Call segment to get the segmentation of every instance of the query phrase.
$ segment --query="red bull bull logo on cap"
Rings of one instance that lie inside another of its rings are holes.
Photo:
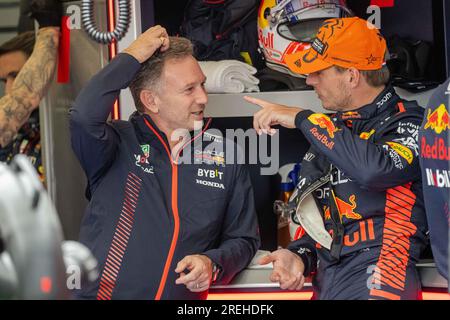
[[[424,127],[424,129],[429,129],[433,130],[438,134],[442,133],[442,132],[447,130],[450,129],[449,113],[448,113],[446,108],[444,104],[441,104],[440,106],[433,111],[430,109],[428,109],[427,122]]]

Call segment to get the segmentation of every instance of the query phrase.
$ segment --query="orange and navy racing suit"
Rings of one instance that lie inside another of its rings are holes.
[[[388,86],[372,103],[350,112],[338,112],[332,115],[317,113],[307,110],[300,112],[296,118],[296,126],[304,135],[311,145],[302,162],[298,187],[298,196],[311,191],[323,215],[325,228],[332,235],[333,241],[330,251],[320,246],[306,232],[299,232],[305,235],[290,244],[289,249],[300,255],[305,264],[305,275],[313,277],[314,299],[421,299],[420,281],[415,266],[427,241],[427,226],[423,200],[418,153],[418,130],[423,118],[423,109],[414,102],[401,100],[392,86]]]

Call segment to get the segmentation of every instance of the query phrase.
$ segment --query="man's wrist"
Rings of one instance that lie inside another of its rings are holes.
[[[132,57],[138,62],[141,64],[145,61],[144,59],[137,54],[136,54],[132,51],[127,49],[122,50],[122,53],[126,54]]]
[[[300,247],[302,248],[294,249],[289,249],[292,253],[296,255],[296,257],[300,259],[304,266],[304,270],[303,274],[305,277],[310,275],[311,270],[309,262],[309,256],[311,253],[311,251],[307,248]]]
[[[58,27],[44,27],[46,28],[42,28],[38,29],[37,33],[38,37],[40,35],[51,35],[57,37],[59,37],[60,32],[60,28]]]
[[[203,253],[198,255],[201,257],[207,259],[210,267],[211,273],[211,280],[210,278],[211,284],[213,284],[221,277],[222,273],[222,268],[220,264],[215,262],[208,254]]]
[[[46,38],[50,37],[57,46],[59,43],[60,32],[60,28],[56,27],[45,27],[47,28],[42,28],[37,31],[37,35],[38,39],[41,38]]]
[[[139,63],[139,67],[141,66],[141,62],[133,55],[128,52],[124,51],[122,51],[118,54],[119,55],[117,56],[122,55],[132,58],[132,60],[134,60],[138,65]]]
[[[45,32],[54,33],[58,33],[59,35],[60,27],[52,26],[47,26],[49,27],[44,27],[39,29],[38,32],[38,33]]]
[[[313,113],[311,110],[303,110],[299,112],[298,112],[295,117],[295,124],[296,128],[300,129],[301,123]]]

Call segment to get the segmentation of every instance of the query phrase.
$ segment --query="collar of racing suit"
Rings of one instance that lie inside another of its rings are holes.
[[[378,114],[383,113],[387,109],[393,105],[397,104],[400,99],[392,85],[387,85],[383,91],[376,97],[372,103],[363,106],[358,109],[350,111],[342,112],[337,112],[335,115],[338,119],[343,120],[360,120],[368,119],[372,118]]]
[[[301,168],[299,174],[299,181],[289,201],[289,205],[291,208],[295,208],[299,202],[300,199],[309,194],[321,186],[328,181],[331,173],[331,170],[330,172],[331,164],[327,158],[323,155],[318,152],[312,145],[305,155],[303,159]],[[324,183],[318,183],[318,181],[324,181]],[[309,159],[314,159],[314,161],[310,161]]]

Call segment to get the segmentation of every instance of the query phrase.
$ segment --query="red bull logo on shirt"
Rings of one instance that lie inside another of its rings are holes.
[[[375,234],[373,222],[373,219],[367,219],[369,220],[365,220],[359,221],[359,228],[351,234],[348,234],[344,236],[344,246],[351,247],[356,245],[359,243],[368,241],[375,240]]]
[[[421,156],[426,159],[446,160],[446,161],[450,160],[450,146],[447,145],[447,141],[445,139],[436,137],[433,141],[433,143],[429,144],[426,137],[422,137],[421,142]]]
[[[447,130],[450,129],[450,125],[449,114],[444,104],[442,104],[432,112],[431,109],[428,109],[427,122],[424,127],[424,129],[429,129],[434,130],[437,134],[441,134],[442,132]]]
[[[321,128],[326,130],[330,138],[334,138],[334,133],[338,131],[339,131],[335,126],[332,120],[327,116],[323,114],[317,113],[309,116],[308,119],[312,124],[317,125]]]
[[[343,120],[352,119],[360,119],[362,117],[359,112],[353,111],[348,111],[350,112],[346,112],[342,114],[342,118]]]
[[[337,197],[336,198],[336,202],[339,212],[341,222],[344,216],[348,219],[354,220],[358,220],[362,219],[362,216],[354,211],[357,205],[355,201],[355,195],[351,195],[349,198],[349,203]],[[325,212],[325,220],[329,220],[331,219],[331,215],[330,210],[328,207]]]

